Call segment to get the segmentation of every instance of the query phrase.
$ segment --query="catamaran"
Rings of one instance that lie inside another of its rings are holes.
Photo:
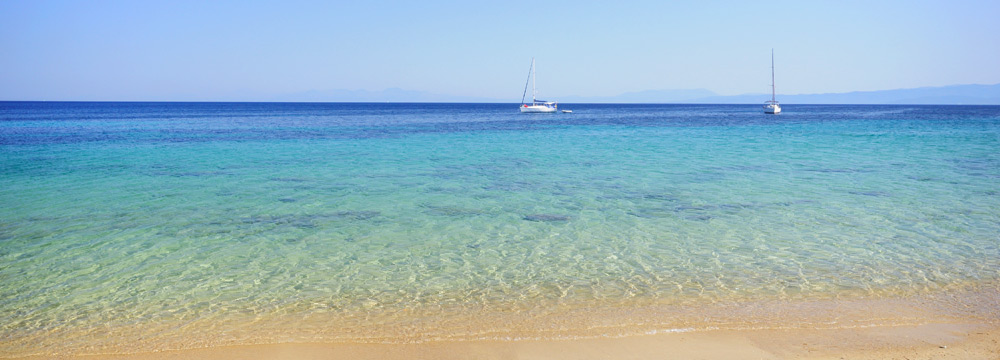
[[[778,114],[781,112],[781,108],[779,104],[775,98],[774,70],[774,65],[773,48],[772,50],[771,58],[772,62],[772,85],[771,83],[772,91],[772,98],[770,101],[766,101],[764,106],[763,106],[765,114]]]
[[[537,91],[535,85],[534,58],[532,58],[531,65],[529,69],[529,76],[526,82],[525,89],[522,98],[522,104],[520,108],[520,112],[525,113],[555,113],[557,110],[557,103],[543,100],[536,100]],[[533,94],[532,97],[532,101],[530,104],[524,102],[526,95],[528,82],[531,82]]]

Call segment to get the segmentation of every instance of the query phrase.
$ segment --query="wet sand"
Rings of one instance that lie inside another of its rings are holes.
[[[122,329],[117,334],[66,336],[48,335],[68,347],[27,344],[21,352],[47,353],[51,355],[20,357],[26,359],[47,359],[56,358],[98,360],[119,359],[161,360],[166,359],[663,359],[1000,359],[1000,288],[992,286],[896,298],[788,302],[776,301],[747,302],[727,305],[637,308],[621,309],[620,313],[579,310],[533,319],[523,314],[479,319],[480,327],[492,322],[495,331],[487,337],[413,338],[370,338],[297,341],[293,329],[255,338],[255,345],[226,345],[227,337],[238,333],[236,328],[216,327],[223,324],[199,323],[186,327],[170,342],[148,343],[140,329]],[[686,319],[702,323],[692,326],[659,326],[655,320]],[[572,323],[578,331],[538,332],[540,324],[564,326]],[[423,332],[445,331],[429,322]],[[603,327],[607,324],[636,324],[619,327]],[[535,331],[517,332],[518,325]],[[464,326],[473,326],[469,318]]]
[[[123,355],[70,356],[65,358],[96,360],[117,359],[159,360],[164,359],[664,359],[968,359],[1000,359],[1000,328],[999,324],[945,323],[932,323],[918,326],[894,326],[840,329],[728,330],[673,333],[615,338],[603,338],[568,340],[480,341],[434,342],[415,344],[329,344],[301,343],[237,346]]]

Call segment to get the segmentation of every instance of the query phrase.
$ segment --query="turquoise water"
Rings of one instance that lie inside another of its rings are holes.
[[[1000,269],[1000,106],[788,106],[780,116],[766,116],[754,105],[566,105],[574,114],[522,115],[508,104],[2,103],[0,102],[0,355],[144,350],[262,342],[311,341],[409,341],[442,338],[503,337],[512,332],[554,337],[582,329],[635,327],[634,317],[576,316],[562,324],[545,321],[566,314],[607,314],[636,309],[696,309],[712,305],[896,298],[941,292],[957,286],[996,285]],[[666,318],[657,325],[680,326]]]

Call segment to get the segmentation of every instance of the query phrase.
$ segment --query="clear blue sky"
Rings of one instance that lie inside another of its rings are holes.
[[[1000,82],[1000,1],[689,1],[617,1],[499,2],[453,1],[274,1],[90,1],[0,0],[0,100],[258,100],[281,94],[330,89],[375,90],[398,88],[443,94],[519,100],[531,57],[536,57],[540,97],[616,95],[625,92],[658,89],[707,89],[723,95],[769,92],[771,47],[775,50],[779,94],[822,93]]]

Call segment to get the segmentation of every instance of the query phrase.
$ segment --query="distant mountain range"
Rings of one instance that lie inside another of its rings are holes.
[[[992,85],[960,85],[904,89],[839,93],[789,95],[780,94],[776,97],[782,104],[877,104],[1000,105],[1000,84]],[[393,88],[378,91],[356,90],[318,90],[289,94],[268,99],[269,101],[294,102],[447,102],[470,103],[510,103],[518,100],[465,96],[456,96]],[[683,90],[649,90],[602,97],[568,96],[556,97],[549,99],[565,103],[683,103],[748,104],[761,103],[770,98],[769,94],[718,95],[706,89],[687,89]]]
[[[688,103],[697,102],[697,100],[718,97],[718,95],[708,90],[702,89],[684,89],[682,90],[650,90],[624,93],[620,95],[607,97],[590,97],[576,96],[558,97],[559,102],[572,103]]]
[[[312,90],[304,92],[287,94],[268,99],[268,101],[287,102],[444,102],[479,103],[512,102],[500,100],[493,98],[445,95],[421,91],[407,90],[396,88],[390,88],[379,91],[357,90]]]
[[[840,93],[789,95],[777,95],[778,102],[789,104],[902,104],[917,105],[921,104],[948,105],[1000,105],[1000,84],[992,85],[960,85],[937,87],[924,87],[920,88]],[[761,103],[771,97],[767,94],[748,94],[732,96],[714,96],[692,99],[691,103]]]

